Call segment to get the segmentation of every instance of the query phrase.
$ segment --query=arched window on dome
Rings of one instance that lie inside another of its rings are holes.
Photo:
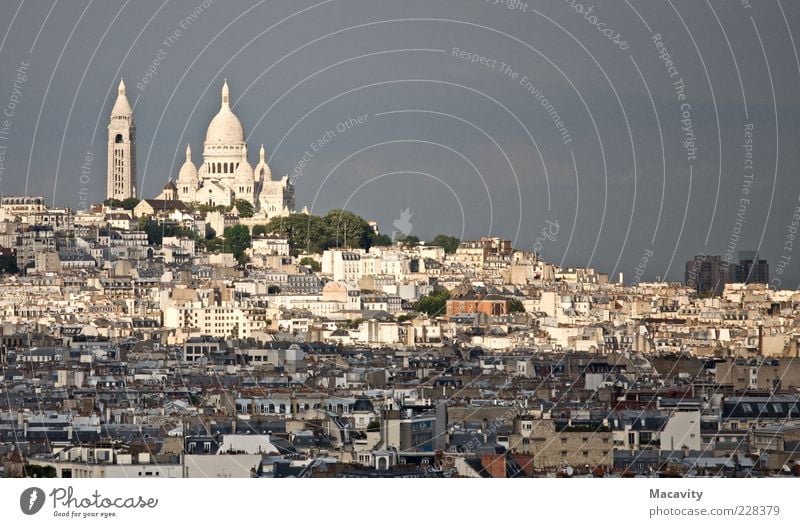
[[[121,143],[123,142],[123,138],[122,134],[117,134],[115,137],[115,143]]]
[[[217,173],[221,173],[221,163],[218,162],[217,165]]]

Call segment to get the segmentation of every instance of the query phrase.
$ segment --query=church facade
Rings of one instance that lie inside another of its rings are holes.
[[[160,199],[179,200],[188,205],[195,203],[204,205],[232,207],[238,199],[252,204],[256,220],[290,215],[294,208],[294,189],[287,176],[274,180],[270,168],[266,162],[264,145],[260,146],[258,162],[255,166],[250,165],[244,131],[241,122],[231,109],[229,88],[226,80],[222,87],[220,109],[210,122],[206,133],[201,162],[197,165],[193,162],[191,145],[187,145],[185,161],[179,170],[177,180],[168,184],[169,196],[162,192]],[[109,125],[107,198],[123,199],[135,196],[135,127],[133,123],[133,112],[125,94],[125,86],[121,80]]]
[[[287,176],[274,180],[265,159],[265,148],[261,145],[257,164],[253,168],[248,159],[248,151],[241,122],[231,109],[229,88],[226,80],[222,88],[220,109],[208,126],[203,149],[203,161],[197,166],[193,163],[191,146],[187,144],[185,161],[179,171],[176,183],[178,199],[186,203],[197,203],[215,206],[231,206],[238,200],[244,200],[253,205],[257,217],[269,218],[289,215],[294,207],[294,190]]]

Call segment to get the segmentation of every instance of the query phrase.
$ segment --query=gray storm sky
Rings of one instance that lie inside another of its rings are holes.
[[[800,65],[794,43],[800,41],[800,4],[796,2],[682,1],[527,2],[471,0],[347,0],[274,2],[198,1],[33,1],[4,3],[0,34],[0,105],[6,113],[0,134],[1,194],[42,195],[57,204],[80,208],[83,186],[93,203],[105,196],[106,124],[121,75],[136,115],[139,196],[152,197],[178,170],[189,142],[199,163],[206,126],[219,107],[222,78],[229,79],[234,109],[244,124],[252,164],[264,143],[274,175],[294,175],[297,207],[320,213],[342,206],[377,222],[387,234],[408,207],[413,234],[426,239],[440,232],[471,238],[489,234],[507,237],[523,248],[540,247],[544,259],[566,265],[590,265],[631,278],[638,264],[646,278],[682,279],[685,260],[695,254],[760,249],[783,288],[796,288],[800,279],[800,247],[789,237],[799,197]],[[783,274],[775,274],[782,256]]]

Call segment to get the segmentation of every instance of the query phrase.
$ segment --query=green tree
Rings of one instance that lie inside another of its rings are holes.
[[[201,245],[207,252],[212,253],[216,253],[221,252],[224,248],[224,243],[222,239],[216,237],[211,239],[201,240]]]
[[[432,240],[431,244],[437,246],[443,247],[445,251],[448,255],[454,253],[460,244],[459,238],[454,237],[443,234],[439,234]]]
[[[109,207],[118,208],[122,207],[122,201],[117,199],[112,198],[108,198],[102,203],[106,206]]]
[[[299,264],[305,266],[309,267],[312,271],[317,272],[321,272],[321,265],[315,260],[309,257],[305,257],[300,260]]]
[[[361,248],[368,249],[371,245],[372,236],[374,232],[367,221],[351,212],[338,209],[333,209],[324,217],[330,231],[331,241],[335,247],[352,248]]]
[[[164,237],[179,237],[197,239],[196,234],[192,230],[177,224],[168,222],[160,223],[149,217],[141,217],[139,220],[139,229],[145,231],[148,237],[148,243],[152,245],[161,245]]]
[[[250,233],[247,227],[243,225],[236,225],[234,226],[226,227],[224,231],[224,248],[227,252],[231,252],[240,264],[244,264],[247,260],[245,250],[251,246],[251,238]]]
[[[125,198],[121,203],[120,206],[126,210],[133,210],[138,204],[141,200],[135,197]]]
[[[254,209],[253,205],[249,202],[245,200],[241,199],[237,199],[234,204],[237,209],[241,218],[249,218],[253,217],[254,213]]]
[[[50,465],[41,466],[37,465],[29,464],[24,464],[23,469],[25,476],[31,478],[57,478],[57,471],[55,467]]]
[[[229,212],[233,207],[227,207],[223,205],[212,205],[200,203],[195,202],[191,204],[192,209],[199,212]]]
[[[508,298],[508,309],[510,313],[522,312],[526,311],[523,304],[519,299],[515,298]]]
[[[388,235],[384,234],[374,234],[374,232],[371,236],[371,246],[390,246],[393,244],[392,240]]]
[[[450,293],[445,289],[424,296],[419,299],[415,305],[415,311],[427,313],[429,317],[433,317],[438,316],[445,312],[446,304],[447,301],[450,297]]]
[[[149,217],[146,216],[139,218],[139,228],[147,233],[148,240],[148,244],[153,245],[161,245],[163,238],[163,231],[160,225]]]
[[[348,211],[333,209],[324,216],[297,213],[284,217],[275,217],[266,226],[266,232],[282,236],[288,239],[291,251],[294,256],[304,252],[311,253],[319,253],[327,249],[336,247],[369,249],[376,240],[382,243],[387,241],[376,236],[372,228],[366,220]]]
[[[252,230],[252,235],[255,236],[259,236],[266,235],[268,232],[267,226],[259,224],[260,225],[255,225]]]
[[[319,252],[326,248],[327,232],[321,217],[296,213],[285,217],[275,217],[266,226],[266,232],[284,237],[288,239],[292,254],[296,255],[303,251],[312,252]]]
[[[398,237],[398,241],[402,243],[405,247],[415,247],[419,245],[421,240],[417,236],[411,235],[406,236]]]
[[[17,264],[16,256],[13,254],[0,254],[0,274],[15,274],[19,272]]]

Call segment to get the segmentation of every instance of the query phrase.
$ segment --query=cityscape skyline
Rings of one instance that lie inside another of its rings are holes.
[[[151,10],[111,4],[87,10],[58,64],[49,42],[70,37],[70,23],[31,34],[9,24],[0,54],[4,70],[24,73],[4,78],[0,91],[18,100],[6,141],[1,193],[45,196],[50,202],[78,208],[101,200],[104,157],[102,122],[113,102],[119,77],[125,78],[138,119],[141,197],[155,196],[182,164],[186,143],[200,144],[199,130],[215,110],[218,86],[226,76],[240,87],[232,102],[248,132],[265,144],[269,164],[296,183],[296,199],[315,213],[341,207],[355,191],[352,209],[388,227],[406,207],[415,212],[414,230],[424,239],[442,232],[469,239],[497,233],[531,249],[549,220],[560,224],[560,235],[539,245],[549,259],[572,266],[590,265],[631,276],[649,250],[646,278],[682,279],[683,263],[698,253],[724,254],[736,233],[735,250],[756,250],[773,262],[793,254],[785,249],[798,194],[790,168],[800,163],[792,143],[798,137],[793,100],[799,78],[792,46],[784,46],[796,9],[793,5],[753,12],[742,6],[712,6],[676,2],[673,6],[596,6],[593,12],[624,38],[616,43],[596,39],[596,29],[566,4],[547,6],[478,2],[461,7],[458,21],[447,15],[451,5],[413,5],[413,20],[387,5],[309,6],[300,16],[286,6],[242,5],[228,21],[209,15],[220,5],[208,2],[199,6],[146,4]],[[691,137],[696,153],[686,148],[678,89],[691,101]],[[19,20],[45,21],[49,6],[27,6],[19,10]],[[738,168],[746,162],[748,143],[758,176],[748,183]],[[303,39],[319,15],[331,22],[331,30]],[[782,279],[794,288],[800,280],[800,269],[790,260]],[[742,223],[737,217],[743,185],[753,185]],[[80,14],[55,6],[49,19],[77,20]],[[456,31],[426,31],[436,26],[470,29],[469,40]],[[509,38],[532,29],[542,39]],[[79,194],[81,177],[90,179],[85,200]],[[715,29],[704,33],[693,27],[695,20]],[[397,212],[387,206],[387,195],[397,202]],[[232,57],[220,52],[230,46],[237,51]],[[35,65],[53,65],[43,74]],[[76,60],[83,68],[63,67]],[[411,42],[424,35],[425,46]]]
[[[4,518],[112,519],[139,523],[156,510],[162,519],[206,488],[180,483],[164,495],[163,479],[398,479],[435,480],[455,498],[454,478],[592,479],[605,490],[622,478],[638,485],[620,501],[642,519],[718,516],[752,521],[789,519],[788,494],[768,492],[769,485],[800,478],[800,260],[793,255],[800,222],[800,103],[800,56],[793,36],[800,25],[800,5],[703,2],[464,0],[303,0],[287,3],[204,0],[127,0],[66,6],[56,0],[49,5],[20,2],[0,30],[0,225],[0,472]],[[759,490],[712,492],[716,478],[761,479]],[[564,510],[580,483],[574,481],[546,509]],[[248,496],[228,481],[212,487],[222,499]],[[245,503],[224,521],[253,515]],[[202,504],[181,517],[193,520]]]

